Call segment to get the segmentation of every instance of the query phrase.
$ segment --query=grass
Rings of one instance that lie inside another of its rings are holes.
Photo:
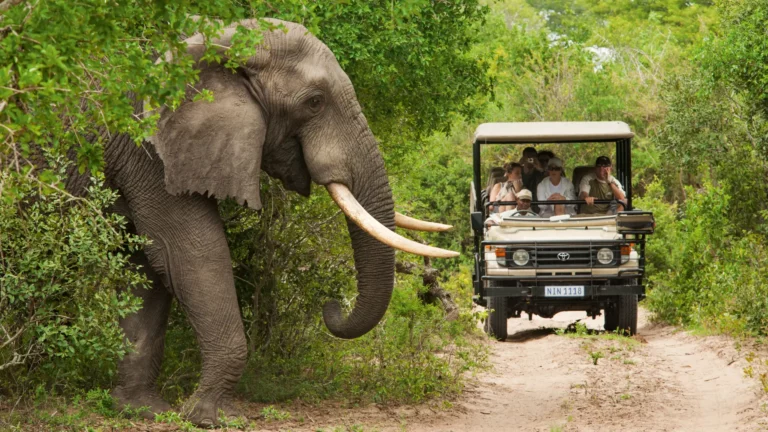
[[[764,393],[768,393],[768,360],[758,358],[754,352],[750,352],[744,357],[748,364],[743,369],[744,376],[758,380]]]
[[[115,402],[107,390],[93,390],[67,398],[52,395],[39,395],[30,405],[20,407],[12,412],[0,414],[0,430],[119,430],[130,427],[143,420],[142,416],[147,408],[130,409],[118,410]]]
[[[265,407],[261,410],[260,414],[265,420],[272,421],[280,421],[287,420],[291,418],[291,414],[289,412],[280,410],[271,405]]]
[[[604,354],[600,351],[596,351],[590,351],[589,354],[592,360],[594,365],[597,365],[600,358],[604,358]]]

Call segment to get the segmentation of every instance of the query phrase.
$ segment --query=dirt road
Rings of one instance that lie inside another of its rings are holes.
[[[265,430],[436,431],[745,431],[768,430],[767,400],[757,380],[744,377],[744,367],[748,366],[743,353],[737,352],[732,341],[719,337],[694,337],[673,327],[650,325],[645,312],[641,311],[638,335],[634,339],[573,335],[558,335],[554,332],[583,317],[582,313],[563,313],[550,320],[509,319],[508,324],[510,337],[504,342],[494,342],[492,348],[493,371],[481,374],[471,383],[465,394],[448,409],[421,407],[387,410],[375,407],[347,410],[310,410],[299,414],[305,419],[303,423],[261,424]],[[599,318],[582,320],[591,329],[601,329],[602,323]]]

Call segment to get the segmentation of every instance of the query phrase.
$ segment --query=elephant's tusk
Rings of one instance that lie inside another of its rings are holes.
[[[454,226],[443,224],[424,221],[407,216],[397,212],[395,214],[395,223],[397,227],[419,231],[438,232],[451,230]]]
[[[460,256],[458,252],[438,248],[421,244],[403,237],[397,234],[383,225],[368,213],[359,203],[354,197],[347,187],[339,183],[331,183],[326,186],[332,198],[349,219],[369,234],[381,242],[399,250],[424,256],[443,258],[451,258]]]

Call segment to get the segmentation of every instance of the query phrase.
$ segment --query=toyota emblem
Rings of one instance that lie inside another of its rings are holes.
[[[563,261],[568,261],[570,258],[570,254],[565,252],[560,252],[557,256],[558,260]]]

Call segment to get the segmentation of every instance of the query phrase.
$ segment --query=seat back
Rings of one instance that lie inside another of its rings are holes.
[[[594,166],[579,166],[574,168],[571,178],[575,190],[575,194],[578,196],[580,192],[579,187],[581,181],[584,176],[585,175],[591,172],[594,172]]]
[[[494,167],[490,170],[488,178],[487,187],[481,191],[481,196],[483,207],[489,202],[491,190],[495,184],[504,181],[505,177],[505,170],[501,167]]]
[[[501,167],[492,167],[489,173],[486,189],[489,193],[491,189],[495,184],[504,180],[505,176],[505,170]]]

